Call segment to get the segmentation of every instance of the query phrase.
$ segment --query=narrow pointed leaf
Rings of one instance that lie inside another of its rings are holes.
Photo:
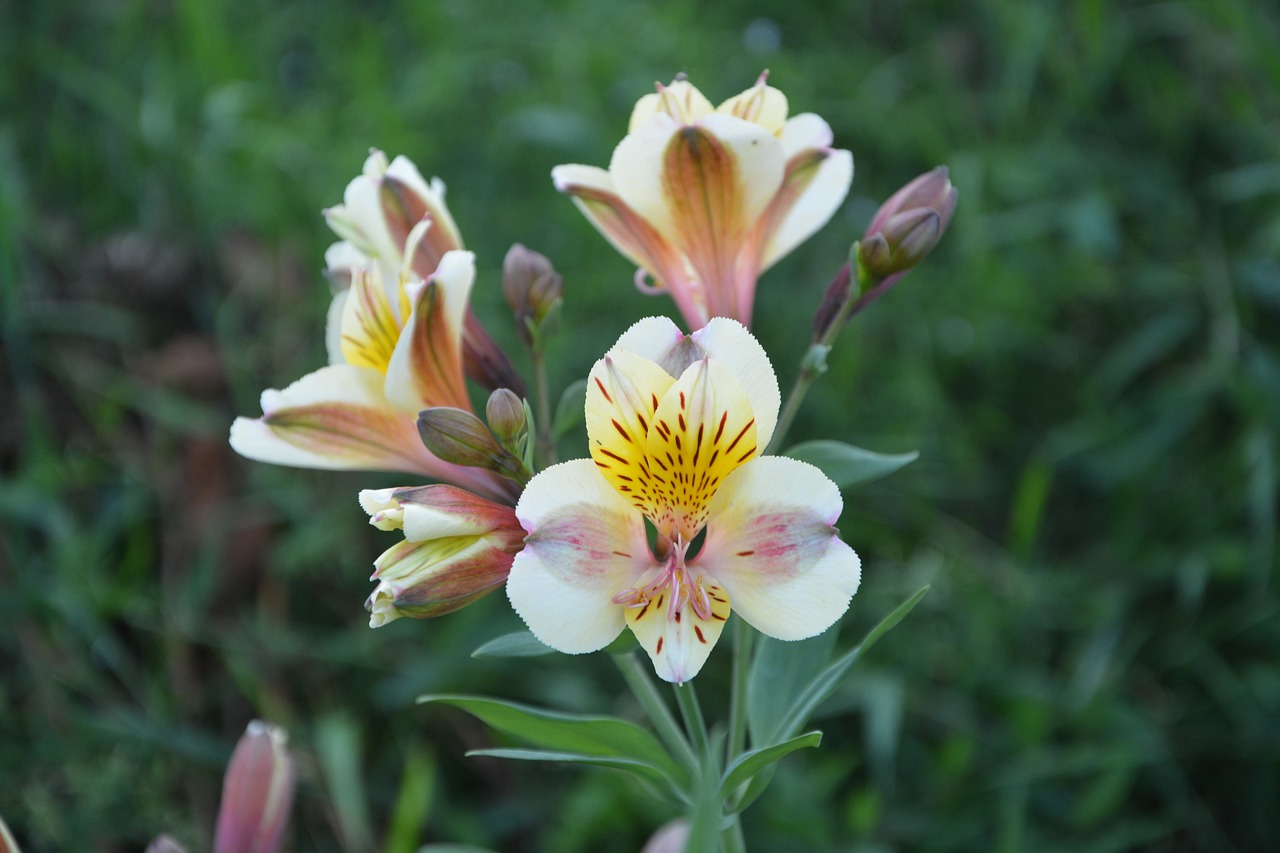
[[[833,694],[855,661],[875,644],[881,637],[905,618],[930,589],[927,584],[901,604],[868,633],[861,643],[826,667],[798,696],[789,713],[780,726],[777,733],[778,738],[791,738],[805,723],[815,708]]]
[[[419,703],[438,702],[462,709],[496,729],[542,749],[575,753],[603,758],[630,759],[650,766],[674,780],[683,779],[683,770],[651,733],[631,723],[616,718],[560,713],[482,697],[455,695],[428,695],[417,698]]]
[[[546,750],[509,748],[487,748],[470,750],[465,754],[469,757],[492,757],[513,760],[540,761],[582,764],[612,768],[630,773],[671,793],[678,791],[674,786],[674,780],[662,771],[649,763],[628,758],[589,755],[581,753]]]
[[[818,440],[798,444],[785,451],[783,455],[813,464],[820,469],[841,488],[871,481],[884,477],[915,460],[919,455],[918,451],[900,454],[881,454],[837,441]]]
[[[585,401],[587,386],[587,379],[579,379],[567,387],[562,394],[556,408],[551,427],[551,433],[554,438],[559,438],[583,422],[585,417]]]
[[[747,687],[747,720],[752,744],[771,744],[776,742],[779,727],[791,708],[794,699],[830,662],[837,637],[837,631],[829,630],[809,639],[789,642],[774,639],[763,635],[758,638]]]
[[[471,658],[495,658],[534,657],[553,653],[554,649],[542,643],[529,631],[517,631],[494,639],[485,643],[472,652]]]
[[[783,757],[797,750],[805,748],[816,748],[821,743],[822,733],[815,730],[774,745],[748,751],[737,758],[728,768],[721,783],[721,796],[727,798],[741,785],[765,768],[774,764]]]

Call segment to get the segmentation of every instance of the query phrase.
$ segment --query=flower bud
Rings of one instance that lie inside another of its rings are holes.
[[[162,834],[151,841],[145,850],[145,853],[187,853],[186,849],[170,835]],[[16,846],[11,849],[0,846],[0,853],[18,853]],[[1,844],[4,839],[0,839]]]
[[[667,823],[652,835],[640,853],[681,853],[685,850],[691,826],[688,820],[683,818],[678,818]]]
[[[522,399],[509,389],[499,388],[490,395],[486,407],[486,415],[489,428],[504,446],[513,452],[517,452],[515,448],[520,439],[529,435],[525,404]]]
[[[526,480],[530,476],[523,463],[500,444],[494,434],[472,413],[452,407],[432,407],[421,412],[418,421],[419,433],[428,450],[441,460],[460,465],[483,468],[516,480]]]
[[[514,557],[522,548],[525,534],[511,507],[495,504],[454,486],[437,485],[414,488],[362,492],[359,499],[374,523],[394,503],[407,538],[377,557],[373,578],[380,582],[366,602],[371,627],[379,627],[403,616],[428,619],[458,610],[504,584]]]
[[[947,167],[939,167],[916,178],[897,192],[881,206],[868,228],[859,248],[858,261],[862,272],[867,279],[878,282],[913,268],[935,247],[948,226],[956,206],[957,192],[950,182]]]
[[[519,333],[527,344],[532,344],[548,317],[562,300],[563,288],[562,278],[554,269],[546,257],[515,243],[509,250],[504,260],[503,271],[503,292],[515,317]]]
[[[251,722],[236,747],[226,771],[214,842],[214,853],[273,853],[278,849],[287,821],[293,797],[295,778],[294,763],[286,748],[287,736],[283,729],[257,720]]]

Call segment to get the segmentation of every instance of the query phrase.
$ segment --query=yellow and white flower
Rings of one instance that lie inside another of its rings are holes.
[[[311,468],[407,471],[463,486],[495,499],[512,500],[512,484],[485,470],[445,463],[424,447],[416,427],[420,410],[443,405],[471,411],[463,370],[462,331],[475,269],[472,253],[453,249],[443,256],[436,271],[425,281],[404,268],[388,283],[379,264],[355,268],[348,294],[329,315],[332,364],[307,375],[282,390],[266,390],[262,396],[262,418],[238,418],[231,428],[231,446],[241,455],[261,461]]]
[[[760,344],[735,320],[716,319],[687,337],[668,318],[651,318],[640,321],[595,365],[589,377],[586,416],[592,458],[558,464],[533,477],[517,504],[516,515],[528,536],[511,569],[506,588],[514,608],[541,642],[566,653],[585,653],[605,647],[628,625],[648,653],[660,677],[680,684],[698,673],[733,609],[764,634],[792,641],[821,633],[845,612],[861,578],[859,560],[833,527],[843,506],[837,487],[817,468],[793,459],[760,456],[776,425],[780,401],[777,379]],[[650,549],[645,520],[656,528],[656,546]]]
[[[638,265],[637,284],[650,277],[655,288],[670,293],[691,329],[701,328],[712,316],[730,317],[750,326],[756,281],[761,274],[826,223],[844,199],[854,174],[851,152],[834,148],[830,125],[810,112],[788,118],[788,103],[782,92],[767,85],[763,74],[755,86],[715,107],[694,86],[681,78],[638,101],[632,113],[628,134],[616,147],[608,170],[578,164],[557,166],[551,174],[557,189],[568,194],[597,229],[620,251]]]

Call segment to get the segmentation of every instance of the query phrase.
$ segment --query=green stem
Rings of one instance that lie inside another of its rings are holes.
[[[703,761],[709,760],[708,737],[704,717],[692,681],[674,687],[674,691],[685,725],[685,729],[691,740],[695,751]]]
[[[533,346],[529,348],[535,383],[535,400],[537,427],[537,445],[543,468],[548,467],[558,461],[555,445],[551,438],[552,414],[548,379],[545,367],[544,354],[539,346]]]
[[[868,307],[894,285],[905,273],[896,273],[881,280],[870,280],[859,264],[857,286],[858,298],[847,300],[810,347],[810,353],[820,347],[828,352],[848,321]],[[811,385],[825,370],[825,364],[811,361],[812,357],[808,352],[784,405],[765,455],[771,455],[777,453],[789,430]],[[838,273],[837,278],[847,278],[849,274],[849,263]],[[855,244],[854,256],[858,255]]]
[[[746,846],[740,816],[734,816],[731,823],[722,830],[721,837],[722,850],[726,853],[746,853]]]
[[[726,753],[726,766],[730,765],[744,750],[746,743],[747,715],[747,692],[754,636],[746,622],[737,615],[734,627],[734,648],[729,719],[729,731]]]
[[[684,761],[695,776],[699,772],[700,761],[689,741],[685,736],[670,709],[653,684],[639,658],[633,653],[611,656],[638,702],[644,710],[658,734],[672,751]]]

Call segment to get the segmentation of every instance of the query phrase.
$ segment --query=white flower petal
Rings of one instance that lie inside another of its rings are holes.
[[[598,473],[592,460],[575,460],[550,467],[534,477],[526,487],[516,507],[516,515],[528,533],[523,550],[516,556],[506,587],[512,606],[540,641],[560,651],[575,654],[598,650],[614,640],[624,625],[623,608],[611,600],[654,564],[647,545],[643,519]]]
[[[813,113],[803,113],[788,119],[782,129],[780,139],[788,159],[805,150],[816,148],[828,148],[834,143],[834,135],[829,124],[819,116]]]
[[[860,561],[852,549],[840,540],[834,526],[843,504],[837,487],[816,467],[784,457],[763,457],[747,463],[728,476],[711,502],[705,545],[696,560],[696,567],[714,575],[728,592],[732,606],[744,619],[765,634],[785,641],[812,637],[834,624],[844,614],[860,582]]]
[[[761,258],[761,271],[767,269],[826,224],[844,201],[853,178],[854,166],[852,154],[846,150],[814,149],[811,154],[800,153],[789,163],[786,179],[769,213],[771,233],[766,236]]]

